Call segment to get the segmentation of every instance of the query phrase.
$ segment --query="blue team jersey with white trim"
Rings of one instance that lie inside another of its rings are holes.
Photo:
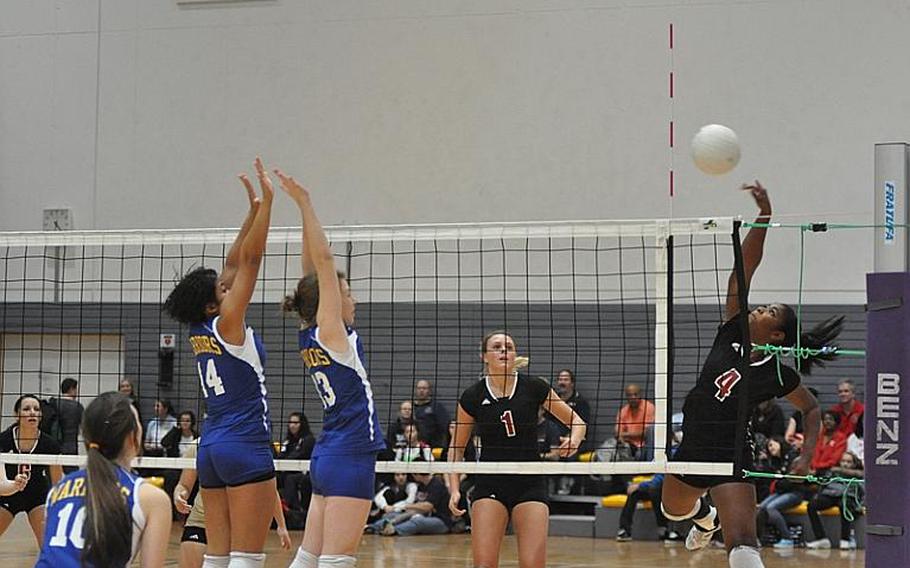
[[[81,557],[84,541],[86,471],[82,469],[67,475],[49,491],[46,502],[46,525],[40,553],[35,568],[82,568]],[[117,466],[118,485],[125,497],[132,521],[132,552],[130,561],[123,565],[128,567],[138,552],[141,535],[146,523],[144,514],[139,504],[138,495],[139,487],[145,482],[142,478]]]
[[[240,441],[271,442],[270,421],[264,372],[265,352],[263,345],[252,329],[247,326],[243,345],[231,345],[223,340],[217,330],[218,316],[207,322],[191,326],[189,339],[196,357],[197,368],[206,405],[206,416],[200,446],[207,446],[222,442]]]
[[[313,381],[324,407],[323,429],[314,448],[313,457],[324,455],[341,455],[377,452],[385,448],[385,442],[379,425],[365,363],[364,349],[357,332],[350,328],[347,329],[348,348],[346,353],[333,352],[320,343],[318,325],[300,330],[299,337],[300,354],[304,361],[306,372]]]

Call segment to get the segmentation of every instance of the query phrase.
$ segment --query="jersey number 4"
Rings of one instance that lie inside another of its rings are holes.
[[[68,503],[58,511],[55,535],[49,540],[49,545],[53,547],[67,547],[68,540],[76,549],[81,550],[84,546],[83,529],[86,513],[85,508],[81,506],[77,509],[75,516],[70,524],[71,517],[73,512],[74,503]]]
[[[200,362],[197,361],[197,369],[200,379],[203,393],[205,398],[209,397],[207,386],[211,388],[215,396],[219,396],[225,393],[225,389],[222,380],[218,374],[214,359],[208,359],[205,372],[204,373]]]
[[[714,382],[718,389],[718,390],[715,394],[715,398],[720,401],[723,402],[729,397],[736,384],[740,381],[742,377],[738,370],[734,368],[732,368],[716,378]]]

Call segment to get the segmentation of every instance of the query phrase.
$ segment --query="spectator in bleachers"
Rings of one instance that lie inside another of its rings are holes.
[[[863,424],[864,415],[861,414],[857,422],[854,432],[848,437],[846,450],[856,456],[864,465],[864,422]]]
[[[80,426],[84,409],[78,401],[78,383],[75,379],[67,377],[61,383],[61,397],[50,401],[56,408],[59,432],[56,433],[61,447],[61,454],[78,455],[78,439]],[[71,470],[67,469],[66,472],[78,470],[73,466]]]
[[[802,412],[798,409],[796,409],[789,419],[784,438],[786,442],[792,446],[797,443],[797,435],[802,441],[804,430]],[[812,387],[807,387],[807,389],[817,400],[819,395],[818,390]]]
[[[838,429],[843,432],[845,437],[849,437],[855,429],[858,421],[864,412],[864,404],[856,399],[855,394],[855,385],[851,380],[845,379],[838,383],[837,391],[839,402],[830,409],[839,416],[839,424]]]
[[[413,403],[413,419],[416,423],[422,439],[434,447],[439,447],[443,445],[449,421],[450,414],[446,409],[433,395],[431,384],[427,379],[421,379],[416,382]]]
[[[315,444],[315,438],[311,431],[308,420],[302,412],[291,412],[288,417],[286,434],[281,444],[277,459],[298,460],[310,460]],[[308,510],[312,489],[309,474],[301,471],[283,471],[278,473],[278,485],[280,498],[290,511],[304,511]]]
[[[449,532],[452,522],[448,504],[450,496],[445,484],[439,477],[430,474],[416,473],[411,475],[418,484],[417,498],[415,502],[404,507],[404,511],[408,517],[395,523],[385,522],[382,527],[381,534],[388,536],[396,535],[407,536],[423,534],[444,534]]]
[[[133,406],[136,410],[139,417],[140,424],[143,423],[137,396],[134,391],[133,381],[126,377],[122,377],[119,382],[119,392],[129,397]]]
[[[401,448],[396,448],[394,461],[406,462],[421,461],[425,461],[430,462],[434,460],[432,449],[426,442],[420,439],[418,428],[415,424],[410,424],[405,426],[404,431],[406,446]]]
[[[634,458],[644,457],[639,455],[644,447],[648,430],[653,426],[655,419],[655,408],[652,402],[642,399],[640,386],[634,384],[628,384],[625,389],[626,404],[622,406],[617,415],[614,433],[618,446],[622,445],[627,446]]]
[[[145,433],[144,452],[145,456],[160,457],[164,456],[164,449],[161,442],[165,435],[172,429],[177,426],[177,420],[172,414],[172,408],[169,402],[163,399],[158,399],[155,403],[155,417],[149,420]]]
[[[768,525],[775,527],[780,537],[773,547],[783,549],[794,548],[794,540],[783,513],[802,502],[808,495],[805,485],[792,483],[787,480],[776,480],[773,484],[763,479],[758,479],[755,484],[759,502],[757,517],[757,527],[760,535],[764,533]],[[792,462],[800,453],[789,446],[782,438],[776,436],[767,440],[764,450],[760,451],[754,467],[756,471],[764,473],[788,473]]]
[[[819,512],[834,506],[843,507],[846,495],[846,502],[849,512],[841,510],[840,515],[841,532],[839,545],[839,549],[856,549],[856,544],[851,533],[855,516],[861,513],[864,493],[862,483],[851,483],[836,481],[821,486],[818,491],[808,504],[808,513],[815,539],[805,546],[814,549],[831,548],[831,543],[821,522]],[[839,461],[838,465],[830,469],[830,474],[843,478],[851,478],[862,479],[864,474],[862,463],[857,457],[848,452],[844,452]]]
[[[455,419],[449,421],[449,423],[444,445],[441,454],[440,461],[448,461],[448,454],[451,441],[454,437],[457,423]],[[477,448],[475,444],[476,435],[469,440],[465,448],[464,455],[464,461],[469,462],[477,461]]]
[[[760,403],[752,415],[752,426],[754,434],[760,434],[767,439],[777,436],[784,437],[786,430],[785,418],[782,410],[775,400],[771,399]]]
[[[173,428],[162,438],[161,443],[167,457],[186,457],[189,452],[189,447],[196,444],[198,440],[198,433],[196,429],[196,419],[195,415],[192,411],[186,410],[180,413],[177,425]]]
[[[650,501],[658,529],[658,536],[660,540],[671,541],[681,540],[681,536],[675,531],[670,529],[668,521],[661,511],[661,496],[664,474],[656,474],[651,479],[636,483],[630,483],[627,488],[627,499],[620,516],[620,522],[616,537],[617,541],[624,542],[632,540],[632,528],[634,515],[638,502],[643,500]]]
[[[414,423],[412,409],[413,409],[411,400],[405,400],[400,403],[399,408],[398,415],[394,423],[389,426],[387,434],[387,441],[388,449],[392,450],[406,446],[406,439],[404,433],[404,426]]]
[[[591,412],[591,408],[589,403],[584,396],[579,393],[576,388],[576,377],[571,369],[566,368],[558,372],[554,389],[561,399],[571,408],[587,423],[590,424]],[[551,417],[549,420],[558,426],[562,435],[568,435],[569,429],[560,422]]]
[[[394,523],[400,517],[404,520],[412,515],[405,512],[406,506],[415,503],[417,498],[418,486],[416,482],[408,481],[408,474],[401,472],[396,472],[393,477],[393,483],[383,486],[374,497],[373,502],[376,508],[374,513],[370,513],[375,520],[365,527],[364,533],[374,534],[381,531],[386,522]]]
[[[822,421],[822,428],[819,433],[811,464],[811,468],[815,473],[822,474],[838,464],[846,448],[846,441],[847,437],[839,427],[839,415],[830,410],[823,412]]]

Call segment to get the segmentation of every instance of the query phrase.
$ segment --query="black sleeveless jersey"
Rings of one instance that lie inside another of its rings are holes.
[[[479,452],[481,462],[509,461],[538,461],[537,436],[538,410],[547,398],[551,389],[547,382],[542,379],[519,373],[512,395],[498,398],[493,395],[488,386],[487,377],[478,381],[464,391],[459,402],[461,406],[475,421],[475,432],[480,438],[481,442]]]
[[[790,367],[778,363],[772,355],[753,362],[746,369],[742,357],[742,340],[741,325],[743,316],[739,315],[724,323],[720,328],[694,388],[688,394],[684,403],[683,444],[687,450],[697,448],[709,454],[704,456],[706,460],[711,461],[711,456],[720,461],[730,461],[735,445],[735,436],[739,413],[739,403],[745,380],[748,380],[748,410],[742,419],[747,420],[760,402],[785,396],[800,385],[800,375]]]

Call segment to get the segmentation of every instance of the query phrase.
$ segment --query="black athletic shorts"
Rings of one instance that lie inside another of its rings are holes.
[[[35,508],[44,505],[46,500],[49,488],[45,487],[26,486],[25,490],[8,496],[0,497],[0,507],[10,512],[14,517],[21,512],[28,513]]]
[[[733,463],[733,452],[719,452],[715,449],[706,449],[691,445],[686,446],[685,439],[672,457],[670,461]],[[712,475],[687,475],[673,474],[676,478],[693,487],[707,489],[719,485],[736,482],[743,483],[748,481],[743,477]],[[752,444],[744,444],[741,465],[742,469],[753,470]]]
[[[471,501],[475,502],[481,499],[488,498],[501,502],[510,513],[515,506],[525,502],[539,502],[548,505],[548,487],[546,477],[541,475],[477,475],[473,477],[475,484],[471,496]]]
[[[207,542],[205,527],[185,526],[181,538],[181,542],[190,542],[199,543],[205,545]]]

